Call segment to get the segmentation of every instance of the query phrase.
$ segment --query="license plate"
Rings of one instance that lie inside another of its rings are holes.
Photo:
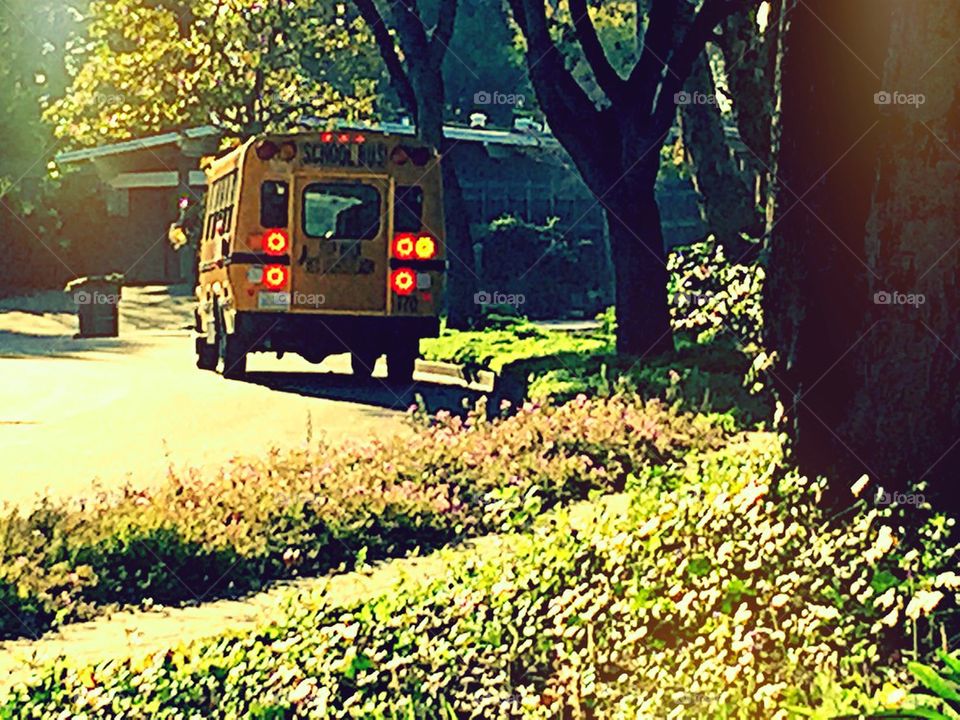
[[[290,307],[290,293],[286,292],[271,292],[261,291],[258,295],[258,309],[279,309],[288,310]]]

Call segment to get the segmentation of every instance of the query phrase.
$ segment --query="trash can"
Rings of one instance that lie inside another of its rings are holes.
[[[65,291],[71,295],[76,305],[79,321],[79,332],[75,337],[82,338],[105,337],[118,337],[118,326],[119,304],[123,279],[121,274],[77,278],[66,285]]]

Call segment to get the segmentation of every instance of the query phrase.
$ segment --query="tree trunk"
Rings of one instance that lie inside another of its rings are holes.
[[[722,115],[717,103],[713,75],[704,52],[694,64],[680,108],[683,143],[691,161],[694,184],[699,196],[702,216],[709,230],[726,250],[726,256],[735,261],[750,253],[752,246],[741,239],[740,233],[745,232],[758,238],[762,231],[762,221],[756,205],[753,191],[745,182],[727,141]]]
[[[478,280],[474,265],[474,253],[466,205],[455,162],[448,143],[444,143],[445,150],[441,166],[444,186],[444,207],[447,255],[449,262],[447,294],[447,326],[454,329],[466,329],[472,326],[474,320],[480,317],[481,308],[474,300]]]
[[[932,480],[931,498],[945,482],[955,483],[960,407],[958,395],[960,335],[955,320],[958,300],[957,202],[960,161],[948,147],[960,143],[960,107],[957,102],[960,58],[948,54],[959,10],[951,0],[918,0],[910,4],[873,0],[808,0],[792,10],[783,57],[781,147],[776,219],[764,305],[767,345],[779,354],[774,370],[778,390],[791,418],[794,455],[803,472],[831,476],[830,502],[844,504],[852,499],[847,487],[864,472],[889,491],[908,491],[917,480]],[[884,90],[926,94],[927,102],[919,107],[876,104],[874,94]],[[882,290],[926,297],[919,306],[883,304]],[[956,514],[957,498],[939,494],[940,507]]]
[[[638,357],[674,350],[666,293],[668,277],[659,210],[655,199],[654,180],[652,176],[633,182],[626,180],[618,185],[616,191],[604,199],[616,280],[617,352]]]
[[[960,147],[960,54],[950,52],[960,23],[960,6],[953,0],[919,0],[894,4],[889,48],[883,75],[882,90],[901,94],[879,109],[880,160],[872,187],[875,196],[866,231],[866,253],[871,270],[869,298],[893,301],[888,304],[872,303],[862,331],[872,327],[858,348],[861,375],[848,417],[839,430],[865,457],[887,490],[909,491],[918,480],[928,482],[931,488],[922,491],[936,508],[960,517],[960,495],[956,490],[960,451],[960,326],[956,321],[960,295],[960,160],[955,153]],[[874,293],[901,293],[916,304],[896,304],[896,297]],[[916,94],[918,104],[898,103]]]

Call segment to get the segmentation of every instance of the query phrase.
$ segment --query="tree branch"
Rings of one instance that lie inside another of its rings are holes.
[[[454,30],[458,6],[458,0],[442,0],[438,9],[437,23],[431,34],[429,53],[432,64],[439,65],[442,61],[451,41]]]
[[[611,101],[615,104],[623,96],[625,89],[625,83],[611,64],[600,41],[595,27],[589,15],[586,0],[568,0],[577,38],[583,52],[585,59],[589,65],[599,86]]]
[[[757,4],[758,0],[704,0],[703,4],[677,48],[672,54],[667,65],[667,71],[661,83],[654,115],[653,128],[655,133],[666,132],[673,121],[676,109],[675,94],[679,92],[691,71],[693,64],[711,38],[717,25],[733,13]]]
[[[601,159],[607,154],[619,151],[619,132],[610,109],[599,110],[566,66],[563,56],[549,34],[544,4],[546,0],[509,0],[514,17],[526,40],[527,48],[525,55],[529,76],[553,134],[567,150],[591,189],[596,189],[609,179],[601,176],[606,164]]]
[[[656,91],[666,66],[670,49],[675,41],[678,0],[653,0],[646,31],[643,33],[641,55],[630,75],[628,81],[629,89],[639,105],[646,113],[653,114]],[[637,0],[637,14],[641,12],[639,0]]]
[[[398,96],[400,101],[412,115],[415,123],[417,121],[418,109],[416,98],[410,79],[399,56],[394,40],[382,16],[376,6],[374,0],[354,0],[354,4],[373,34],[381,55],[387,68],[391,83]]]

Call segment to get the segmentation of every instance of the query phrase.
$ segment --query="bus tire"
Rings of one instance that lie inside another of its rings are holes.
[[[218,346],[215,344],[207,343],[205,338],[201,336],[196,338],[195,343],[196,365],[199,369],[211,371],[216,369],[218,360]]]
[[[350,352],[352,375],[358,378],[367,379],[371,377],[380,353],[376,353],[371,351]]]
[[[236,334],[226,334],[222,313],[218,307],[215,311],[218,364],[218,372],[225,378],[242,378],[246,372],[246,352],[242,350]]]
[[[419,338],[405,341],[398,341],[396,348],[387,352],[388,380],[394,382],[411,383],[416,359],[419,353]]]

